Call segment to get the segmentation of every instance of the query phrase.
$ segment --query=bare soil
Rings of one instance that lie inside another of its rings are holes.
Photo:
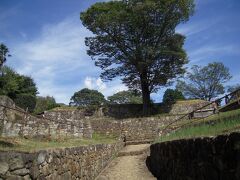
[[[146,148],[149,148],[149,144],[143,144],[141,145],[130,145],[125,147],[122,151],[123,152],[130,152],[133,154],[136,152],[142,151],[143,153],[139,155],[132,155],[121,156],[114,159],[110,164],[96,179],[97,180],[156,180],[148,170],[145,163],[146,157],[147,157]]]

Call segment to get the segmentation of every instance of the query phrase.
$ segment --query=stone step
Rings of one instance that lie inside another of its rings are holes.
[[[125,156],[135,156],[144,154],[149,152],[149,150],[150,144],[141,144],[137,145],[129,145],[127,146],[122,150],[118,153],[118,157]]]
[[[126,145],[136,145],[145,144],[149,144],[153,142],[155,140],[151,139],[149,139],[145,140],[133,141],[126,141]]]
[[[146,149],[144,150],[138,151],[124,152],[120,152],[118,153],[118,157],[125,156],[135,156],[144,154],[148,152],[150,150]]]

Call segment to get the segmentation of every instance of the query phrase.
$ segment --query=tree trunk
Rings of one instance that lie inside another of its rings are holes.
[[[140,77],[141,79],[141,86],[142,92],[143,108],[143,114],[145,115],[149,115],[150,113],[150,95],[149,86],[146,76],[142,76]]]

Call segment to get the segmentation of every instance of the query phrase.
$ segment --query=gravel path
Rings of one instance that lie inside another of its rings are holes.
[[[96,180],[156,180],[148,170],[145,164],[145,162],[147,155],[146,153],[142,153],[144,154],[129,156],[121,156],[114,159],[110,164],[99,176]],[[142,145],[130,145],[125,147],[122,151],[123,152],[129,152],[142,151],[144,152],[148,147],[149,149],[149,145],[144,144]]]

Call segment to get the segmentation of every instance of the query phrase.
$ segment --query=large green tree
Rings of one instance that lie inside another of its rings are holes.
[[[113,95],[108,97],[109,102],[112,104],[142,104],[142,101],[141,94],[137,92],[134,92],[129,90],[127,91],[121,91],[117,93],[116,93]]]
[[[190,72],[188,72],[186,78],[185,76],[184,81],[179,81],[177,85],[177,89],[179,89],[186,96],[184,97],[201,99],[210,101],[211,100],[219,95],[224,93],[225,92],[223,84],[228,81],[231,77],[229,70],[227,67],[225,67],[223,63],[215,62],[212,63],[207,64],[209,65],[203,67],[199,66],[196,65],[192,67]]]
[[[79,91],[74,93],[70,100],[70,105],[75,106],[80,106],[84,107],[91,106],[99,106],[104,103],[105,103],[105,100],[104,95],[96,90],[91,90],[87,88],[85,88]]]
[[[82,12],[80,17],[83,23],[94,35],[93,37],[86,37],[85,44],[90,48],[87,52],[95,61],[95,65],[103,69],[101,78],[105,80],[111,80],[118,76],[122,77],[122,81],[131,89],[137,89],[142,91],[143,107],[144,113],[149,113],[150,98],[150,94],[158,90],[162,86],[166,85],[172,79],[184,73],[183,65],[187,63],[187,56],[183,48],[185,37],[175,32],[176,26],[181,23],[186,22],[193,13],[194,7],[194,0],[123,0],[121,1],[113,1],[96,3],[84,12]]]

